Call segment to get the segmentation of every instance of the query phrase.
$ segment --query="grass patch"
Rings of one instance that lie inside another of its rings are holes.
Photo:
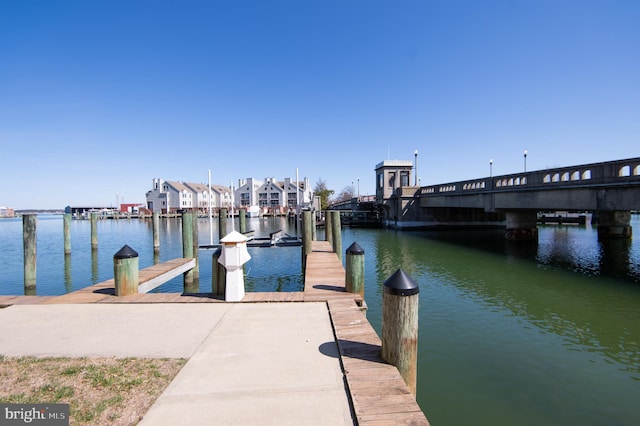
[[[108,425],[135,425],[187,361],[183,359],[94,358],[57,358],[7,357],[0,355],[0,403],[66,403],[70,405],[70,424]]]

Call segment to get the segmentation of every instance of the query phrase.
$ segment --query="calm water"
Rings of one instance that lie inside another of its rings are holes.
[[[598,243],[595,229],[588,226],[540,226],[538,245],[505,242],[501,231],[455,231],[441,232],[343,229],[343,249],[355,241],[365,249],[366,299],[369,307],[368,318],[380,335],[382,284],[398,267],[403,269],[420,284],[420,315],[418,401],[433,425],[640,425],[640,286],[640,239]],[[113,255],[126,243],[140,253],[140,268],[153,265],[151,221],[99,221],[98,226],[99,251],[91,256],[89,221],[72,221],[72,256],[64,262],[61,217],[38,217],[38,294],[61,294],[113,277]],[[282,248],[249,248],[252,259],[247,266],[247,291],[292,291],[301,290],[300,247]],[[0,220],[0,294],[23,294],[21,220]],[[181,256],[181,239],[178,219],[162,222],[160,261]],[[264,236],[279,228],[293,234],[284,219],[251,219],[248,226]],[[200,251],[200,291],[210,291],[211,257],[208,251]],[[209,243],[208,219],[199,220],[200,243]],[[182,280],[178,278],[160,287],[158,291],[182,291]],[[640,217],[631,217],[635,233],[640,233]]]

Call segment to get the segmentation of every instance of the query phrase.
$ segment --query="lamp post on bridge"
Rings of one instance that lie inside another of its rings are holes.
[[[526,168],[527,152],[528,154],[527,150],[524,150],[524,171],[526,174],[527,166]]]
[[[490,170],[490,179],[492,176],[492,171],[493,159],[491,159],[489,160]]]
[[[414,181],[414,186],[418,186],[418,171],[417,166],[418,150],[416,149],[414,153],[414,159],[415,157],[414,166],[414,174],[415,172]]]
[[[358,176],[357,180],[358,184],[357,198],[359,201],[360,195],[360,180]]]

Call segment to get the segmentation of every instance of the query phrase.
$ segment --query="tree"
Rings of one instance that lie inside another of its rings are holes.
[[[354,198],[353,187],[351,186],[347,186],[342,189],[342,190],[339,195],[335,198],[334,202],[339,202],[348,201]]]
[[[314,190],[314,195],[320,197],[320,206],[321,210],[325,210],[329,204],[329,198],[333,195],[335,191],[327,188],[326,182],[319,178],[315,185]]]

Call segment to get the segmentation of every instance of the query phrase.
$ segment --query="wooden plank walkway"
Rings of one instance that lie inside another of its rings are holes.
[[[124,297],[115,297],[115,282],[113,278],[100,283],[69,293],[46,300],[40,303],[47,304],[92,303],[143,303],[141,298],[145,293]],[[195,260],[191,258],[177,258],[139,270],[139,289],[145,291],[158,286],[161,280],[167,280],[177,276],[190,269],[195,265]],[[156,298],[160,302],[163,298]],[[154,300],[152,296],[149,300]]]
[[[177,258],[140,270],[139,273],[138,289],[139,293],[147,293],[151,290],[172,279],[190,270],[195,267],[196,263],[195,259],[181,258]]]
[[[381,340],[367,319],[361,307],[363,302],[359,294],[346,293],[345,288],[345,269],[327,241],[312,241],[312,253],[308,254],[305,272],[305,301],[326,301],[332,322],[347,384],[358,425],[429,425],[428,420],[409,390],[396,367],[384,362],[381,357]]]
[[[347,293],[345,290],[345,269],[338,257],[332,250],[330,243],[326,241],[312,241],[312,251],[307,257],[304,280],[305,284],[304,290],[305,300],[310,302],[317,301],[326,301],[334,299],[350,299],[355,301],[359,304],[363,303],[362,297],[356,293]]]
[[[353,301],[332,299],[328,303],[331,317],[345,375],[355,414],[359,425],[429,425],[427,418],[406,385],[397,368],[384,362],[381,357],[381,340],[366,318],[364,313]]]
[[[326,302],[332,323],[350,398],[358,425],[429,425],[428,420],[404,382],[397,368],[384,362],[381,357],[381,340],[367,319],[363,309],[364,301],[360,295],[345,291],[345,269],[327,241],[312,241],[312,251],[306,259],[304,292],[292,292],[246,293],[242,303],[275,302]],[[0,308],[16,304],[105,303],[225,303],[223,296],[215,296],[210,293],[140,293],[135,295],[120,297],[115,297],[114,280],[109,280],[60,296],[0,296]],[[143,269],[139,273],[139,283],[152,282],[162,276],[166,277],[178,270],[177,276],[192,259],[179,258]]]

